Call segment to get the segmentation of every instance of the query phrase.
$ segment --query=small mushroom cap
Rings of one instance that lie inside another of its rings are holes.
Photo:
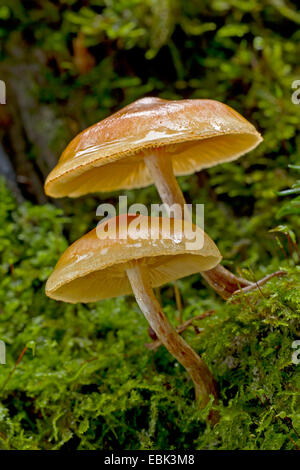
[[[217,164],[234,160],[254,148],[262,141],[262,137],[251,124],[232,108],[218,101],[193,99],[187,100],[170,101],[158,98],[151,97],[138,100],[129,105],[107,118],[83,131],[72,140],[63,153],[57,165],[48,176],[45,185],[45,192],[52,197],[61,197],[66,196],[75,197],[94,192],[101,192],[142,187],[154,183],[143,159],[144,155],[154,149],[160,148],[171,155],[175,175],[186,175]],[[166,155],[162,151],[162,158]]]
[[[97,228],[91,231],[75,242],[63,253],[46,284],[46,293],[49,297],[71,303],[84,302],[93,302],[107,298],[133,293],[125,270],[134,265],[137,261],[146,264],[152,286],[157,287],[173,280],[181,278],[200,271],[205,271],[213,268],[222,260],[219,250],[209,236],[191,222],[158,217],[147,217],[139,215],[122,215],[99,224]],[[200,243],[195,250],[190,244],[196,237]],[[130,236],[122,238],[126,229]],[[134,236],[129,232],[134,229]]]

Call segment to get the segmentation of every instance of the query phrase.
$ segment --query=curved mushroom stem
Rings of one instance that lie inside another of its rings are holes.
[[[172,166],[172,160],[170,155],[163,148],[151,150],[152,153],[144,156],[145,163],[152,177],[158,191],[163,202],[171,206],[175,204],[173,214],[170,210],[170,216],[177,218],[187,218],[191,219],[191,215],[188,211],[184,197],[175,177]],[[215,268],[200,273],[208,283],[222,298],[227,299],[231,297],[234,293],[245,292],[257,288],[257,284],[236,276],[219,264]],[[262,285],[272,277],[267,276],[259,281],[259,285]],[[282,275],[281,273],[274,276]]]
[[[253,283],[245,279],[236,276],[219,264],[214,268],[210,270],[201,273],[203,277],[207,282],[223,299],[227,299],[231,297],[235,292],[240,291],[251,286],[252,288]]]
[[[200,406],[203,407],[208,403],[210,394],[217,398],[216,384],[212,375],[208,368],[200,357],[196,353],[183,339],[170,324],[154,294],[151,286],[147,269],[141,263],[137,261],[131,267],[127,269],[127,275],[136,299],[139,306],[151,327],[155,332],[157,336],[166,348],[183,366],[192,378],[195,388],[196,400],[200,400]],[[211,416],[210,420],[216,422],[216,416]]]

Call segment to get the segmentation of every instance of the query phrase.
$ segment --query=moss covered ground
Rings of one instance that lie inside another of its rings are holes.
[[[39,78],[30,91],[40,109],[49,110],[51,126],[41,120],[40,132],[48,129],[49,148],[57,158],[63,147],[77,132],[130,102],[148,94],[170,99],[191,98],[213,98],[233,106],[255,125],[263,135],[264,143],[237,162],[219,166],[179,180],[188,202],[205,203],[205,228],[223,253],[225,266],[253,281],[280,268],[286,270],[286,276],[274,279],[256,292],[238,296],[226,302],[216,296],[198,274],[177,282],[183,302],[183,321],[210,310],[212,314],[184,332],[184,337],[208,363],[218,383],[220,422],[212,429],[205,423],[209,408],[199,410],[193,400],[193,387],[185,372],[162,347],[153,353],[143,345],[149,341],[146,322],[132,297],[113,299],[89,305],[69,305],[47,299],[44,292],[45,282],[60,255],[69,244],[97,224],[96,208],[100,201],[117,201],[116,193],[69,201],[41,203],[29,186],[20,187],[27,201],[18,203],[3,181],[0,188],[0,339],[6,343],[7,365],[0,365],[0,448],[21,450],[132,449],[300,449],[300,371],[293,342],[300,339],[299,197],[300,129],[300,106],[291,102],[292,82],[299,78],[300,17],[293,2],[228,0],[194,1],[151,0],[91,1],[83,7],[78,1],[29,2],[27,7],[19,0],[0,3],[1,64],[12,74],[19,63],[39,63]],[[43,181],[43,148],[25,131],[26,157]],[[165,313],[175,326],[179,320],[173,285],[166,285],[160,292]],[[160,201],[156,191],[151,187],[141,190],[124,192],[131,202],[151,203]],[[85,35],[83,65],[73,44],[79,33]],[[21,45],[24,56],[15,53]],[[31,117],[20,113],[21,121]]]

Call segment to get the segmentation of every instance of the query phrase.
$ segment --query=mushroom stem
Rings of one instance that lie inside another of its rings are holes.
[[[176,332],[179,334],[183,333],[189,326],[197,326],[192,324],[197,320],[200,320],[208,317],[214,314],[214,310],[208,310],[208,311],[196,316],[191,318],[182,324],[177,327],[176,328]],[[156,336],[151,343],[145,343],[145,347],[146,347],[150,350],[154,350],[158,348],[163,344],[161,342]],[[200,331],[198,328],[197,335],[198,333],[199,335]]]
[[[144,160],[163,202],[171,206],[176,204],[173,214],[170,210],[170,217],[179,218],[187,218],[191,221],[191,215],[187,209],[186,203],[183,194],[174,174],[172,164],[172,156],[162,149],[154,149],[150,154],[145,156]],[[201,274],[207,282],[222,298],[226,299],[230,298],[233,294],[244,289],[251,290],[256,288],[256,284],[242,278],[236,276],[220,264],[212,269],[201,273]],[[264,280],[269,281],[265,277],[262,282],[264,285]],[[163,156],[160,154],[164,152]]]
[[[200,273],[203,277],[212,288],[224,299],[228,299],[236,292],[253,285],[250,281],[236,276],[229,271],[220,264],[214,268],[210,270]]]
[[[144,157],[145,163],[154,180],[157,190],[163,202],[171,208],[173,205],[173,217],[176,218],[182,219],[183,217],[191,219],[189,211],[183,213],[186,202],[182,192],[173,171],[172,162],[171,157],[165,152],[163,156],[158,154],[164,151],[161,149],[156,149],[156,151]]]
[[[200,406],[203,407],[208,403],[210,395],[217,397],[216,385],[213,376],[204,362],[173,328],[164,314],[161,307],[154,294],[152,288],[147,270],[140,262],[136,262],[133,266],[127,269],[127,275],[138,304],[149,324],[165,347],[183,366],[192,378],[195,388],[196,400],[200,400]]]

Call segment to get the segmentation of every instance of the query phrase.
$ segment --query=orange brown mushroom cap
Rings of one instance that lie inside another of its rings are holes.
[[[98,227],[102,228],[103,223],[107,224],[107,231],[92,230],[74,243],[64,252],[47,282],[46,289],[47,295],[55,299],[73,303],[80,302],[94,302],[102,299],[133,293],[127,275],[127,270],[137,261],[146,266],[152,287],[157,287],[170,281],[213,268],[220,262],[221,256],[214,242],[198,227],[188,221],[183,221],[176,219],[130,215],[122,215],[102,223]],[[133,237],[121,238],[120,234],[124,228],[130,229],[130,224],[133,220],[139,227],[139,233]],[[188,246],[196,235],[201,242],[201,249],[193,249]]]
[[[75,197],[90,193],[143,187],[153,183],[153,180],[143,158],[154,149],[160,149],[171,157],[174,175],[185,175],[220,163],[234,160],[257,146],[262,140],[261,136],[251,124],[232,108],[218,101],[197,99],[170,101],[158,98],[150,97],[138,100],[122,109],[111,116],[83,131],[72,140],[63,153],[57,165],[48,176],[45,185],[45,192],[52,197],[61,197],[66,196]]]

